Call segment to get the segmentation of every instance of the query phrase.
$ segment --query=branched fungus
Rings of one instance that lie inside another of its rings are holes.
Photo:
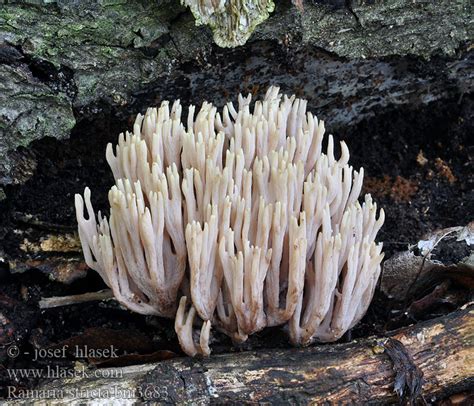
[[[76,195],[76,210],[80,236],[87,264],[101,275],[120,303],[135,312],[175,318],[175,326],[182,349],[189,355],[209,355],[209,338],[211,325],[239,342],[267,326],[286,325],[293,345],[306,345],[314,341],[335,341],[362,318],[372,298],[380,271],[382,245],[374,242],[384,219],[383,209],[377,217],[377,207],[368,194],[361,205],[358,201],[363,181],[363,170],[355,171],[349,164],[349,150],[342,141],[340,158],[335,158],[333,137],[328,136],[326,153],[322,150],[324,123],[306,110],[306,100],[280,95],[278,87],[270,87],[262,101],[256,101],[251,109],[251,97],[239,96],[237,109],[229,102],[220,114],[215,107],[205,101],[195,117],[195,107],[191,105],[184,125],[180,102],[163,102],[159,108],[149,108],[144,116],[138,115],[132,133],[121,134],[115,152],[110,144],[105,155],[117,182],[109,192],[110,214],[108,219],[98,214],[98,224],[90,200],[90,191],[86,188],[84,196]],[[199,338],[193,332],[197,316],[203,321]]]
[[[214,40],[216,44],[222,47],[235,47],[240,45],[244,45],[252,33],[258,25],[267,19],[275,7],[273,0],[220,0],[216,1],[206,0],[181,0],[181,4],[189,7],[196,21],[196,25],[209,25],[213,32]]]
[[[237,47],[245,44],[258,25],[267,20],[275,8],[274,0],[181,0],[181,4],[188,7],[194,16],[196,25],[207,25],[212,29],[214,41],[219,47]],[[302,13],[304,9],[302,0],[292,0],[292,4]]]

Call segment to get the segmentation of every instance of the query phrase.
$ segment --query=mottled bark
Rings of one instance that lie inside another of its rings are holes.
[[[180,97],[185,101],[200,102],[212,92],[212,101],[224,100],[236,91],[255,91],[255,86],[278,82],[289,92],[308,98],[312,109],[323,116],[330,124],[349,125],[381,108],[403,104],[418,105],[468,92],[473,83],[468,73],[470,64],[468,46],[473,34],[469,29],[471,9],[469,0],[426,2],[400,0],[388,2],[358,1],[305,1],[303,13],[286,1],[277,1],[275,10],[268,20],[259,25],[245,46],[235,50],[222,50],[214,45],[212,33],[207,26],[196,27],[194,17],[177,0],[161,1],[101,1],[45,0],[3,1],[0,10],[0,185],[23,182],[29,175],[13,152],[20,146],[27,146],[33,140],[47,136],[66,138],[77,121],[89,118],[111,106],[126,114],[145,107],[144,98],[150,105],[165,97],[173,99]],[[275,58],[274,51],[285,54],[289,65],[283,66]]]
[[[395,384],[409,398],[410,386],[421,385],[421,394],[428,403],[471,388],[474,383],[474,311],[472,307],[442,317],[405,328],[388,337],[359,340],[344,344],[326,345],[300,349],[271,350],[212,356],[204,360],[186,358],[166,361],[154,364],[121,368],[123,375],[120,380],[110,378],[48,381],[37,389],[63,395],[70,393],[101,393],[108,396],[108,401],[119,400],[125,396],[132,396],[130,401],[152,400],[165,404],[222,404],[268,402],[275,404],[288,403],[292,404],[325,403],[338,404],[358,403],[396,403],[398,399],[394,389]]]

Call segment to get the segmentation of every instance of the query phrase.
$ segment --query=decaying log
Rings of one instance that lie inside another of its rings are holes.
[[[68,138],[75,125],[113,107],[125,114],[134,114],[164,99],[180,99],[189,103],[199,103],[210,97],[218,105],[241,91],[254,91],[260,86],[265,89],[269,83],[278,83],[290,92],[309,99],[309,109],[320,114],[331,127],[351,125],[362,118],[373,116],[378,110],[402,105],[419,106],[436,100],[460,97],[471,90],[472,53],[463,45],[472,41],[471,14],[468,0],[431,2],[406,0],[380,1],[305,1],[303,14],[285,0],[276,0],[276,9],[271,18],[260,25],[247,44],[239,49],[221,50],[214,46],[211,31],[207,26],[197,26],[189,10],[181,6],[179,0],[149,1],[114,1],[0,0],[0,185],[23,183],[30,177],[36,162],[34,158],[15,153],[16,149],[42,137]]]
[[[47,404],[61,404],[66,400],[83,404],[87,399],[93,403],[100,398],[127,404],[147,400],[168,404],[228,404],[261,402],[299,404],[328,402],[332,404],[398,402],[394,388],[395,382],[399,391],[406,393],[421,386],[421,395],[428,403],[468,390],[474,383],[474,307],[472,305],[441,318],[419,323],[396,332],[389,337],[358,340],[344,344],[314,346],[309,348],[295,349],[256,351],[234,354],[216,355],[204,360],[184,358],[152,364],[113,369],[102,369],[102,378],[72,379],[48,381],[39,386],[37,396],[48,394],[59,399]],[[83,398],[72,399],[72,394]]]

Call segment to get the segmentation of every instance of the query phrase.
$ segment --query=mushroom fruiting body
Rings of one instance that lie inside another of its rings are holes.
[[[183,350],[190,355],[209,354],[209,338],[211,325],[239,342],[267,326],[287,325],[292,344],[305,346],[313,341],[335,341],[363,317],[372,298],[380,271],[382,244],[375,243],[375,237],[384,220],[383,210],[377,215],[377,207],[368,194],[361,205],[358,201],[363,181],[363,170],[356,171],[348,164],[349,152],[345,143],[341,141],[339,158],[334,157],[334,140],[328,136],[326,153],[322,147],[325,124],[306,110],[307,101],[280,95],[278,87],[270,87],[262,101],[256,101],[251,109],[251,96],[238,98],[238,110],[229,102],[220,114],[212,104],[205,102],[195,117],[195,106],[190,106],[186,123],[181,122],[182,108],[179,101],[148,109],[145,115],[138,115],[131,133],[121,134],[114,153],[112,145],[108,144],[106,156],[116,182],[109,192],[110,214],[108,219],[99,214],[97,222],[90,200],[90,191],[86,188],[84,196],[76,195],[76,214],[86,263],[100,274],[120,303],[135,312],[176,318],[175,326]],[[197,315],[203,321],[199,341],[193,339],[193,324]],[[84,218],[84,202],[89,218]]]

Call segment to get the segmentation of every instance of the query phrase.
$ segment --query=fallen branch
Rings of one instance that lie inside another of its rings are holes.
[[[63,404],[65,398],[71,401],[74,396],[77,403],[93,396],[107,397],[109,402],[123,402],[126,396],[129,402],[151,400],[166,404],[253,403],[261,402],[302,404],[327,402],[331,404],[364,403],[369,401],[378,403],[397,402],[397,396],[394,390],[395,379],[404,381],[404,386],[414,388],[413,393],[419,393],[417,386],[421,384],[421,394],[428,403],[466,390],[474,384],[474,307],[470,306],[440,318],[424,322],[402,329],[387,337],[358,340],[346,344],[324,345],[301,349],[268,350],[219,355],[202,360],[187,358],[176,359],[153,364],[96,370],[104,373],[101,378],[90,378],[57,380],[44,382],[38,389],[53,394],[61,392],[63,398],[48,404]],[[393,352],[399,352],[399,362]],[[395,350],[393,344],[394,340],[398,340]]]

